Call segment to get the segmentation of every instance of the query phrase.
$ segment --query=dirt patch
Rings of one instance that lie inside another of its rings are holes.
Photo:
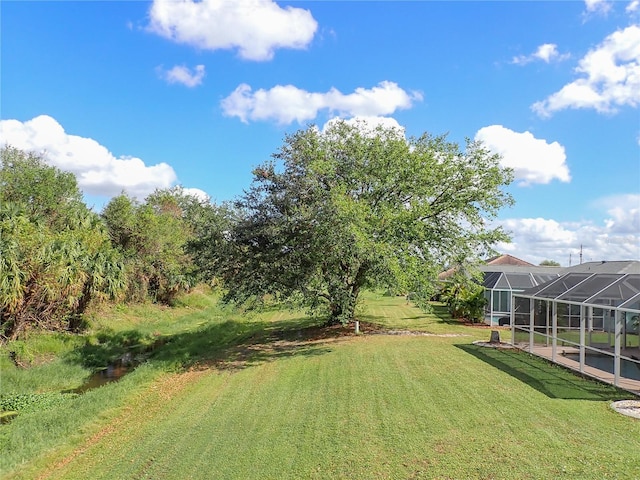
[[[438,334],[422,331],[400,330],[391,330],[377,324],[361,321],[359,325],[360,334],[356,334],[353,324],[346,325],[314,326],[296,330],[273,331],[259,334],[242,344],[227,349],[211,360],[198,363],[191,368],[200,370],[212,368],[222,370],[237,370],[291,355],[313,355],[328,352],[333,344],[359,336],[376,335],[420,336],[439,337],[454,337],[469,336],[464,334]]]
[[[483,347],[493,348],[500,349],[512,349],[516,348],[515,346],[509,343],[503,342],[495,342],[479,341],[475,341],[471,344]]]
[[[460,320],[460,323],[465,326],[479,329],[484,330],[490,330],[511,331],[511,326],[505,326],[489,325],[485,323],[473,323],[466,321]]]
[[[385,331],[375,332],[375,334],[392,335],[420,336],[437,337],[447,338],[452,337],[465,337],[470,335],[464,334],[438,334],[427,332],[422,331],[400,330],[387,330]]]
[[[360,330],[362,334],[398,335],[405,336],[418,336],[441,337],[454,337],[469,336],[465,334],[437,334],[425,331],[411,330],[402,330],[388,329],[379,325],[366,322],[360,322]],[[351,328],[353,335],[353,328]]]

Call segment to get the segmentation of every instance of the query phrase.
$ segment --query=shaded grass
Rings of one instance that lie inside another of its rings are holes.
[[[572,399],[602,401],[620,400],[629,398],[629,393],[598,381],[583,377],[567,369],[524,352],[516,350],[486,348],[475,345],[457,345],[457,347],[492,366],[510,375],[551,398]]]

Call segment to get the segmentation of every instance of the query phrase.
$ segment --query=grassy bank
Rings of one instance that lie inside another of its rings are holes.
[[[175,309],[155,312],[123,310],[103,320],[104,341],[72,346],[55,359],[86,370],[89,358],[101,358],[115,349],[118,338],[155,346],[144,364],[118,382],[65,401],[56,408],[18,416],[12,423],[0,427],[3,469],[6,478],[152,478],[157,479],[222,478],[635,478],[640,467],[640,421],[615,414],[608,406],[609,400],[630,397],[625,393],[579,377],[526,354],[485,349],[471,345],[473,339],[488,339],[488,330],[462,326],[438,309],[426,316],[399,297],[369,296],[360,315],[365,333],[358,336],[335,329],[323,329],[303,316],[275,311],[244,319],[219,308],[209,295],[201,293]],[[379,325],[396,330],[420,330],[434,335],[379,335]],[[21,383],[18,371],[14,383]]]

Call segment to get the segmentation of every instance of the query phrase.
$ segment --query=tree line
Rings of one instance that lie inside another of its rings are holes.
[[[326,317],[329,323],[352,321],[361,290],[382,287],[398,293],[411,292],[413,300],[422,305],[434,294],[437,273],[448,265],[477,260],[492,251],[492,245],[509,237],[489,221],[513,201],[504,189],[512,180],[512,172],[500,166],[500,157],[487,151],[480,142],[467,141],[464,150],[444,136],[425,135],[407,139],[399,129],[350,124],[339,120],[321,131],[315,125],[288,135],[272,159],[254,169],[252,186],[233,202],[217,205],[186,194],[181,187],[156,191],[140,202],[124,193],[111,199],[99,214],[84,205],[75,177],[47,164],[42,156],[4,146],[0,168],[0,336],[14,339],[28,328],[81,329],[88,306],[101,301],[153,301],[171,304],[177,296],[200,282],[217,282],[223,290],[225,301],[252,307],[275,302],[305,307]]]
[[[201,201],[177,188],[156,191],[140,202],[124,193],[111,199],[99,215],[84,204],[75,176],[47,164],[42,156],[5,146],[1,153],[0,176],[0,335],[11,340],[30,328],[57,330],[77,330],[84,325],[84,315],[91,304],[107,301],[153,301],[171,304],[178,295],[203,280],[194,261],[191,242],[196,243],[196,237],[205,220],[215,213],[215,206]]]

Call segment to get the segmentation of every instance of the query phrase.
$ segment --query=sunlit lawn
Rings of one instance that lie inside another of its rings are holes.
[[[397,330],[421,330],[435,335],[396,335],[372,334],[338,336],[335,331],[323,331],[302,315],[273,312],[243,320],[211,304],[183,310],[172,333],[166,333],[167,341],[144,366],[117,383],[89,392],[56,410],[25,415],[0,428],[4,478],[117,479],[151,478],[155,479],[414,478],[535,478],[638,478],[640,468],[640,421],[614,413],[608,406],[612,399],[629,398],[629,394],[592,382],[523,353],[485,349],[470,344],[475,339],[488,337],[489,330],[464,326],[448,318],[439,308],[427,316],[399,297],[368,295],[366,307],[359,314],[365,326],[372,322]],[[38,448],[21,458],[16,445],[26,432],[49,438]],[[138,324],[153,332],[146,320],[129,319],[127,329]],[[53,435],[50,431],[65,431],[67,436]],[[201,324],[208,314],[216,319]]]

